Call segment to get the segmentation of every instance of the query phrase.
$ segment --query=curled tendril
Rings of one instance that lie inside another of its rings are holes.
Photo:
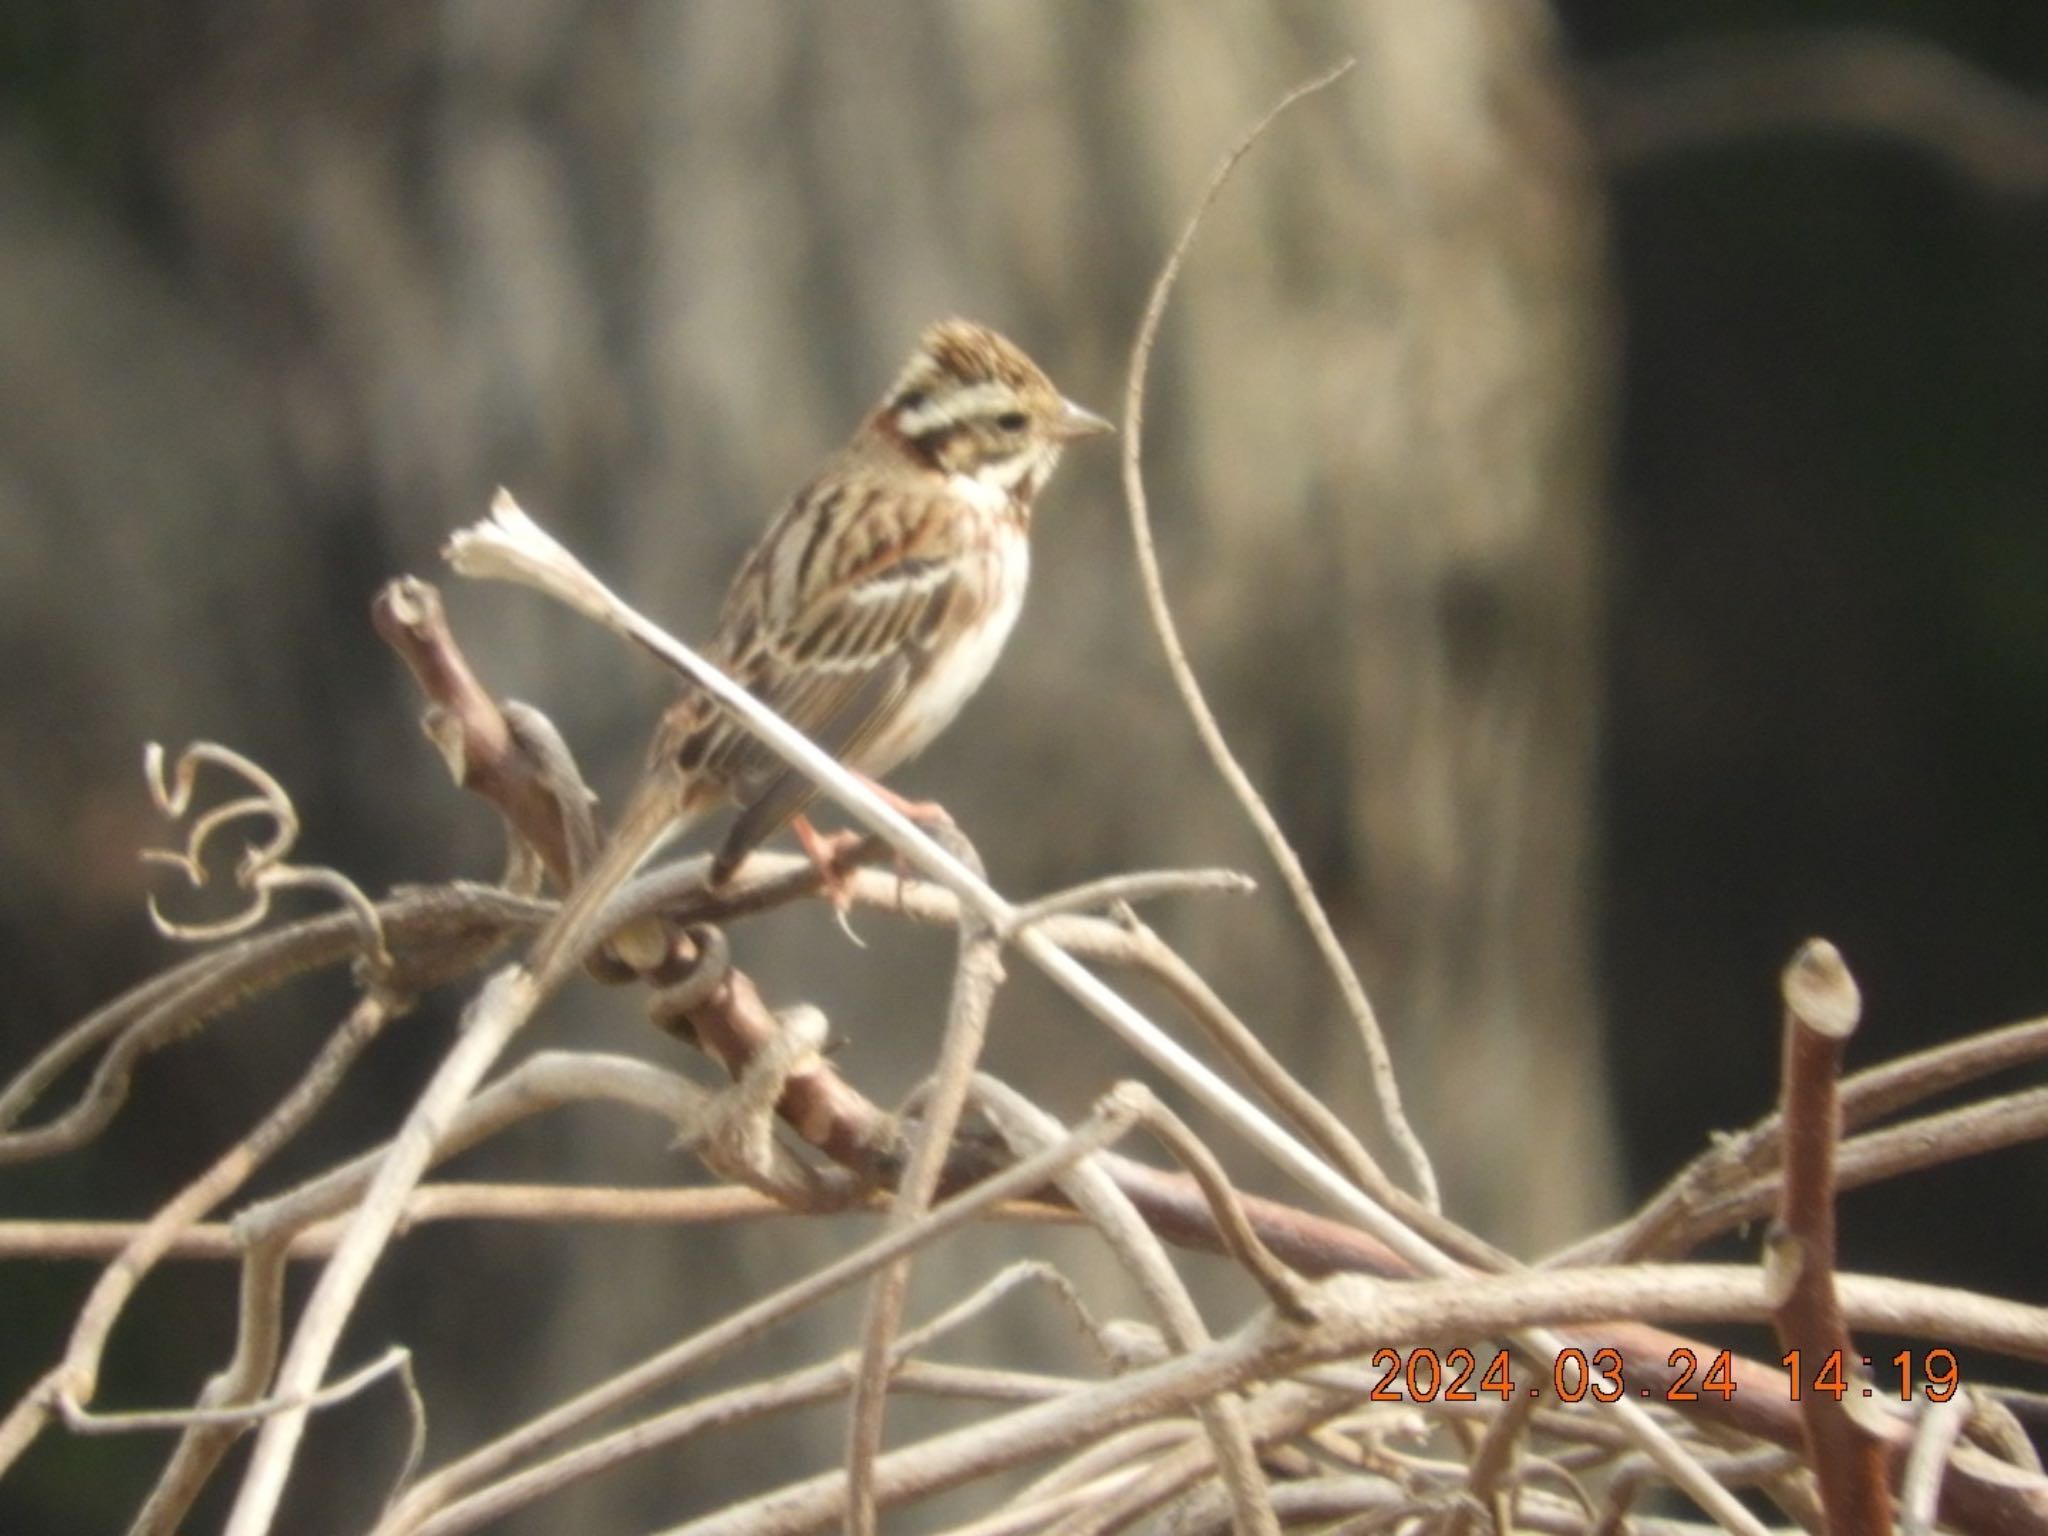
[[[380,919],[370,899],[349,878],[329,868],[286,864],[285,858],[300,834],[300,820],[288,793],[272,775],[248,758],[218,743],[202,741],[189,745],[167,776],[165,748],[153,741],[145,746],[145,776],[154,805],[171,822],[183,821],[192,806],[199,770],[209,763],[228,770],[256,792],[205,811],[190,823],[182,848],[151,848],[140,851],[144,862],[178,869],[195,890],[209,883],[204,858],[207,845],[227,826],[253,818],[268,818],[275,830],[264,840],[249,843],[235,867],[234,883],[252,897],[242,911],[212,922],[181,922],[165,916],[152,892],[146,901],[152,924],[166,937],[183,942],[211,942],[249,932],[267,918],[274,891],[312,886],[333,893],[354,916],[363,930],[368,961],[379,973],[393,966]]]

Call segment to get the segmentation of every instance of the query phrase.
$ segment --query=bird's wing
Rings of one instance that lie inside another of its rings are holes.
[[[982,574],[972,553],[928,537],[895,540],[850,538],[841,542],[830,578],[799,611],[776,623],[766,579],[752,625],[737,610],[721,633],[753,641],[744,654],[734,657],[734,671],[757,696],[840,760],[859,766],[865,749],[904,709],[948,625],[981,601]],[[715,871],[726,874],[756,845],[801,811],[816,794],[809,780],[786,765],[735,721],[720,721],[706,762],[744,808],[721,850]]]
[[[809,778],[777,760],[773,771],[760,779],[758,788],[741,787],[742,811],[730,829],[713,863],[712,880],[721,883],[759,845],[807,807],[818,791]],[[838,700],[833,719],[835,725],[851,724],[844,741],[834,742],[818,732],[806,732],[842,761],[856,756],[861,742],[886,721],[904,694],[911,662],[901,658],[877,666],[861,677],[859,686]],[[769,755],[755,743],[755,751]]]

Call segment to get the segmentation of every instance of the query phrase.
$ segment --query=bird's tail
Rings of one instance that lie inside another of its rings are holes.
[[[671,774],[656,772],[640,783],[594,861],[584,870],[534,944],[525,965],[542,986],[552,986],[577,965],[599,935],[592,930],[604,907],[650,856],[698,817],[702,809]],[[634,919],[609,938],[612,950],[637,971],[651,970],[664,956],[668,939],[658,920],[650,915]]]

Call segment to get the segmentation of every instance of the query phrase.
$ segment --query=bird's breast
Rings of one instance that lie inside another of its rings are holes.
[[[1026,534],[1010,519],[998,522],[986,553],[981,557],[981,599],[969,609],[957,632],[935,643],[925,667],[895,720],[873,743],[865,770],[878,776],[921,751],[946,728],[989,677],[1019,617],[1028,581],[1029,551]]]

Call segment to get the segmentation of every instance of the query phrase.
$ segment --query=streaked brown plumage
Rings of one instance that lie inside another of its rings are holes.
[[[856,770],[876,779],[927,746],[987,677],[1016,619],[1029,573],[1028,538],[1034,501],[1072,438],[1109,430],[1109,423],[1066,400],[1023,351],[987,327],[957,319],[932,325],[891,389],[849,440],[775,518],[737,572],[706,655],[778,712]],[[812,789],[702,692],[692,689],[667,711],[654,743],[647,788],[622,820],[615,844],[641,832],[644,842],[628,869],[665,837],[727,800],[743,808],[714,865],[714,879],[726,878],[754,846],[804,809]]]

